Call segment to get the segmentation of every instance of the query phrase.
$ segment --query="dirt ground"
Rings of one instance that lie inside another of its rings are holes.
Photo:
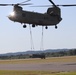
[[[34,70],[41,71],[76,71],[76,62],[50,62],[44,63],[45,62],[41,63],[24,63],[20,64],[22,63],[18,64],[20,63],[16,64],[17,63],[13,64],[7,64],[9,63],[4,64],[0,64],[0,70],[25,70],[32,71],[30,70],[34,71],[32,70],[36,71]],[[46,59],[45,58],[45,60],[46,60]]]

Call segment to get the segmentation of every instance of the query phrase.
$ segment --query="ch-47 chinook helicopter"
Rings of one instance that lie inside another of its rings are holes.
[[[52,7],[48,8],[46,13],[40,13],[28,11],[25,10],[25,12],[21,6],[22,5],[30,5],[30,3],[25,4],[23,3],[27,2],[31,0],[28,0],[21,3],[13,4],[0,4],[0,6],[14,6],[13,11],[8,17],[11,21],[22,23],[24,24],[23,27],[24,28],[26,28],[26,24],[31,24],[33,28],[34,27],[39,25],[40,26],[45,26],[46,30],[48,27],[49,26],[55,26],[56,30],[57,28],[57,24],[60,23],[61,19],[62,21],[61,14],[61,8],[60,10],[59,6],[76,6],[76,4],[68,5],[55,5],[55,4],[52,0],[48,0],[52,3]]]

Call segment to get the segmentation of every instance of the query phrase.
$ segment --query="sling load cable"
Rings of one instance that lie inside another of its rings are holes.
[[[42,32],[41,39],[41,43],[40,50],[44,50],[44,43],[43,45],[44,41],[44,37],[43,39],[44,35],[44,29],[43,31],[44,27],[43,25],[42,27]]]
[[[30,34],[30,40],[31,46],[31,50],[34,50],[34,45],[33,41],[32,34],[31,26],[29,24]]]

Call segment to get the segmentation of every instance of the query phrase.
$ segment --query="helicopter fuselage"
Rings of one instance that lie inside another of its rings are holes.
[[[25,3],[31,0],[27,0],[25,1],[20,3],[12,4],[0,4],[0,6],[13,6],[13,12],[7,17],[12,21],[22,23],[24,23],[24,25],[23,27],[26,28],[26,25],[25,24],[32,24],[32,27],[35,27],[37,25],[42,26],[46,26],[46,30],[47,28],[47,26],[51,26],[55,25],[55,28],[57,28],[57,24],[61,22],[62,18],[61,17],[61,10],[59,6],[65,7],[76,6],[76,4],[70,4],[66,5],[68,4],[60,5],[55,5],[55,3],[51,0],[48,1],[53,5],[51,5],[37,6],[38,7],[50,7],[48,8],[46,13],[41,13],[28,11],[24,11],[22,7],[20,6],[27,5],[32,5],[29,3]]]
[[[8,16],[8,18],[12,21],[26,24],[30,24],[42,26],[51,26],[56,25],[61,21],[61,17],[57,15],[44,13],[30,12],[31,11],[18,10],[20,11],[16,10],[16,12],[14,9],[13,13]]]

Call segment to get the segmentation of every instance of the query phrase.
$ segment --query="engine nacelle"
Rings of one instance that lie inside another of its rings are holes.
[[[61,16],[61,11],[59,7],[51,7],[53,8],[48,8],[47,13],[47,14],[52,15],[56,15]]]

